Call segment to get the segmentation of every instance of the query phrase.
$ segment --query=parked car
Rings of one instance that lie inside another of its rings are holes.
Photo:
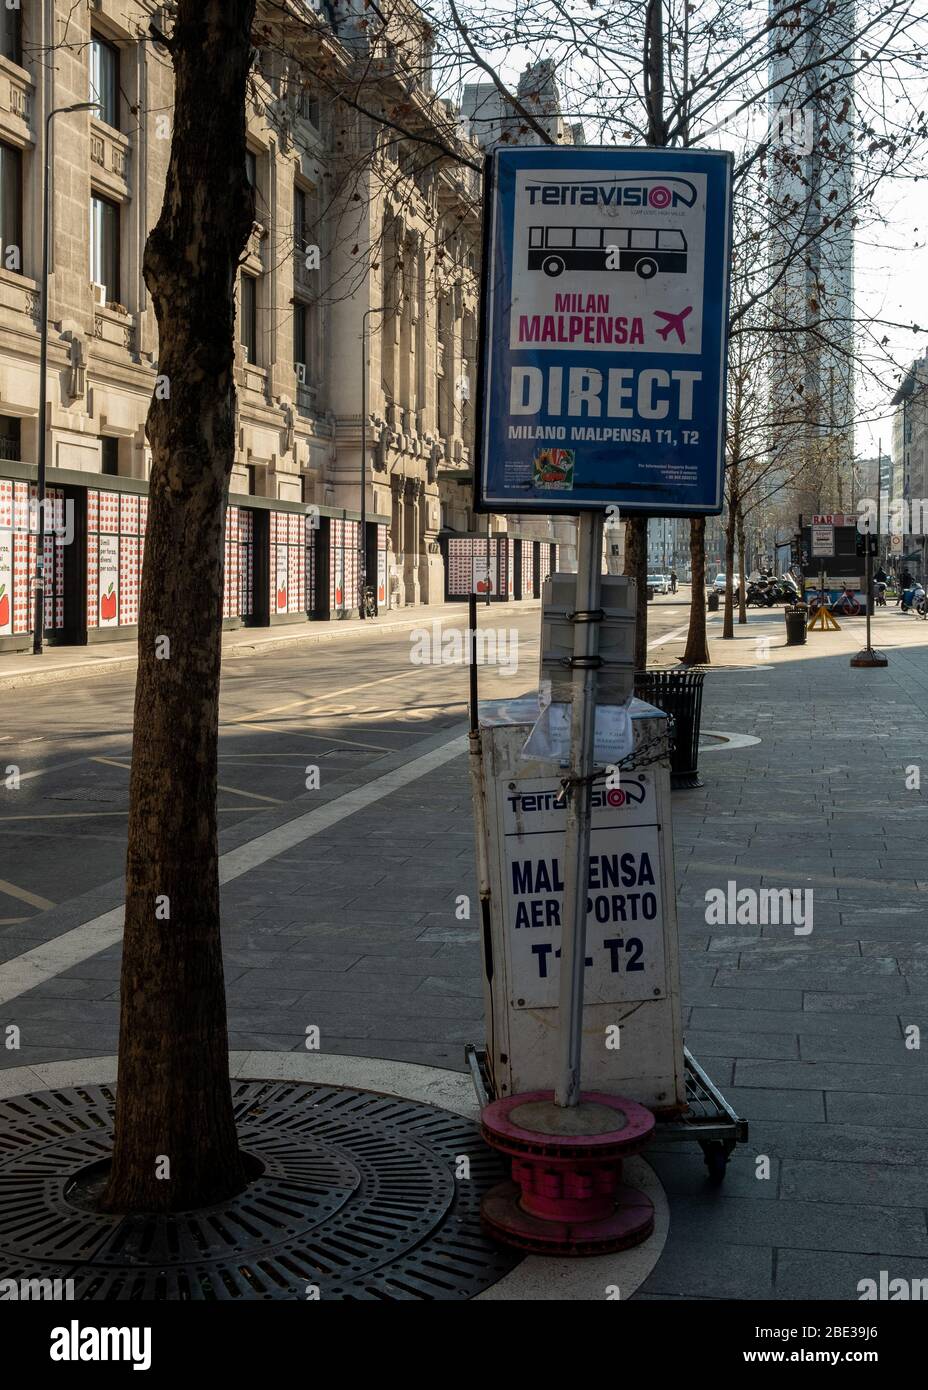
[[[661,573],[654,573],[647,576],[647,582],[648,588],[659,594],[666,594],[670,592],[670,581],[669,576]]]
[[[724,593],[726,585],[726,574],[724,572],[717,574],[713,586],[716,592],[720,594]],[[733,586],[737,591],[740,581],[740,574],[733,574]]]

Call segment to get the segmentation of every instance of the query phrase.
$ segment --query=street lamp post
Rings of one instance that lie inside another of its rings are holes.
[[[362,316],[361,440],[360,493],[360,526],[361,530],[359,564],[359,618],[366,619],[367,566],[366,561],[366,531],[367,509],[366,504],[368,385],[367,377],[368,367],[368,319],[371,314],[378,314],[386,312],[388,306],[369,307]]]
[[[39,655],[43,653],[45,612],[44,541],[45,537],[47,365],[48,349],[48,287],[49,265],[49,191],[51,156],[52,120],[57,115],[79,111],[99,109],[99,102],[85,102],[51,110],[45,119],[45,158],[43,183],[42,260],[40,299],[40,346],[37,469],[37,539],[33,628],[33,654]]]

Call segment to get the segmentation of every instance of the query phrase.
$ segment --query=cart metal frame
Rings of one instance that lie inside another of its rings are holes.
[[[656,1141],[675,1142],[695,1140],[701,1147],[711,1185],[719,1185],[724,1179],[729,1159],[737,1144],[747,1142],[749,1135],[748,1122],[738,1115],[684,1044],[684,1074],[688,1109],[683,1116],[664,1120],[658,1119],[655,1135]],[[486,1062],[486,1048],[466,1043],[465,1056],[481,1110],[495,1098],[490,1091],[490,1080]]]

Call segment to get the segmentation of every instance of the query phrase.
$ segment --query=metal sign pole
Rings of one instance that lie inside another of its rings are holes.
[[[872,558],[869,532],[866,537],[866,557],[865,566],[866,576],[865,580],[866,588],[866,647],[869,651],[872,647],[871,638],[871,614],[873,603]]]
[[[560,1107],[576,1107],[580,1100],[584,978],[586,955],[586,922],[597,677],[601,589],[602,544],[604,512],[582,513],[578,525],[578,566],[575,602],[569,786],[564,853],[565,859],[559,994],[559,1068],[554,1101]]]

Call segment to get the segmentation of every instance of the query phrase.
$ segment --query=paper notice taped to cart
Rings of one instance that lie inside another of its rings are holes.
[[[549,703],[542,710],[531,731],[522,751],[522,758],[552,760],[565,763],[569,762],[571,705],[567,703]],[[596,707],[594,741],[594,760],[600,764],[616,764],[629,755],[633,748],[633,728],[628,705],[614,706],[602,705]]]

